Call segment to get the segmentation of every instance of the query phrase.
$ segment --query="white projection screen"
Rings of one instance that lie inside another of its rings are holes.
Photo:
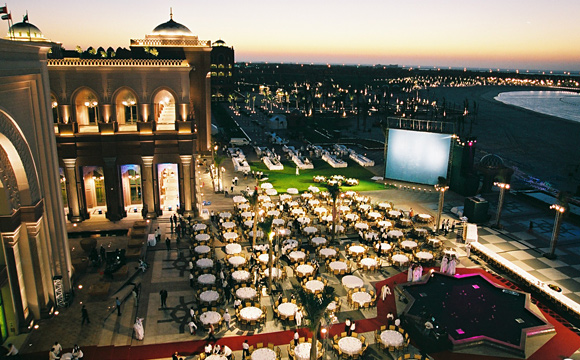
[[[385,178],[423,184],[435,185],[439,177],[447,177],[451,140],[451,135],[443,134],[394,129],[390,129],[388,137],[387,163],[386,168]]]

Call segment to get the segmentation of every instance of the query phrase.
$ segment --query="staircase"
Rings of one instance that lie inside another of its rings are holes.
[[[176,120],[175,113],[176,115],[175,107],[175,103],[171,103],[164,106],[162,111],[161,112],[157,121],[158,124],[166,124],[171,123],[171,124],[175,123],[175,118]]]

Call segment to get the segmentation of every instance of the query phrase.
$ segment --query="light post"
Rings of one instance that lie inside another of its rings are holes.
[[[441,218],[442,210],[444,202],[444,194],[449,188],[449,186],[436,184],[434,187],[437,192],[439,192],[438,210],[437,215],[436,222],[436,226],[435,233],[438,233],[439,231]]]
[[[562,217],[566,209],[564,206],[558,204],[554,204],[549,207],[556,211],[555,220],[554,226],[551,239],[550,248],[550,252],[544,254],[544,258],[545,257],[552,260],[556,259],[555,250],[560,230]]]
[[[499,187],[500,191],[497,210],[496,217],[496,222],[495,226],[496,228],[500,228],[500,219],[504,200],[505,192],[505,191],[510,189],[510,184],[499,182],[494,182],[495,186]]]

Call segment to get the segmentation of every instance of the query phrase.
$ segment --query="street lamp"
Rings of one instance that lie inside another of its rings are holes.
[[[499,196],[498,205],[496,216],[496,225],[495,223],[496,228],[500,228],[500,218],[504,200],[505,191],[510,189],[510,184],[499,182],[494,182],[494,185],[500,188],[500,192]]]
[[[444,194],[449,188],[449,186],[436,184],[434,187],[437,192],[439,192],[439,196],[438,209],[436,223],[435,233],[438,233],[440,225],[442,210],[444,202]]]
[[[560,230],[562,217],[566,209],[564,206],[558,204],[554,204],[549,207],[556,211],[555,220],[554,226],[551,239],[550,248],[550,252],[544,254],[544,258],[545,257],[552,260],[556,259],[555,250]]]

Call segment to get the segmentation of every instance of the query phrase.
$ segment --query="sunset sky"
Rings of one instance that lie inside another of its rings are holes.
[[[128,47],[130,38],[142,38],[156,26],[169,19],[169,7],[173,6],[174,20],[185,25],[201,39],[214,41],[221,38],[236,49],[236,61],[255,61],[348,64],[386,64],[517,69],[534,69],[580,71],[580,22],[577,17],[580,12],[580,0],[502,0],[475,1],[469,0],[401,0],[323,1],[319,0],[269,1],[258,0],[238,1],[224,0],[216,2],[183,0],[166,1],[102,0],[98,1],[72,0],[47,1],[43,0],[8,0],[7,4],[15,21],[20,21],[28,9],[30,22],[39,27],[47,38],[63,43],[66,48],[73,49],[78,45],[82,47]],[[7,21],[2,21],[2,35],[6,34],[8,29]]]

